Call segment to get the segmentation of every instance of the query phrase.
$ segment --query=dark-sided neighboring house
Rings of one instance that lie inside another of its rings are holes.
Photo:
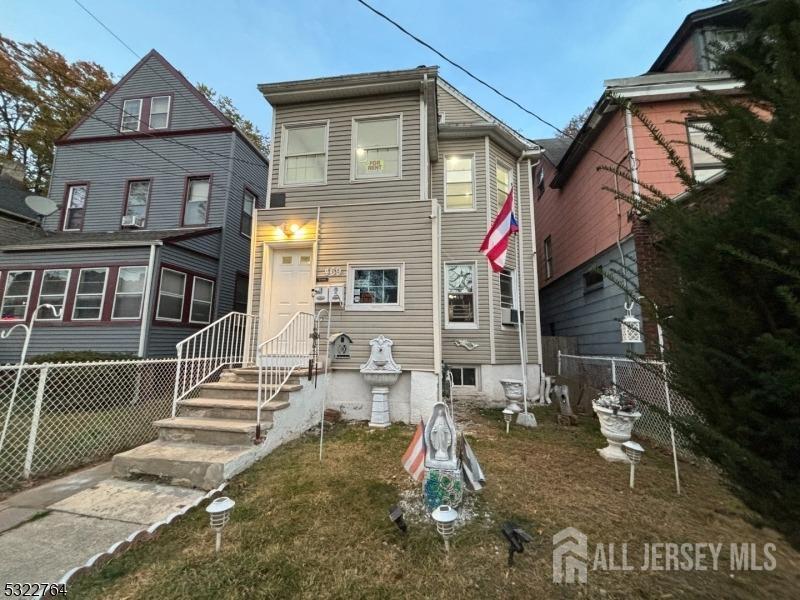
[[[30,209],[25,203],[25,198],[32,193],[26,189],[23,181],[24,171],[22,166],[7,159],[0,159],[0,243],[12,243],[38,237],[41,233],[39,226],[39,216]]]
[[[43,231],[36,238],[0,240],[0,329],[29,320],[35,307],[46,302],[64,308],[60,319],[40,311],[29,351],[31,355],[64,350],[88,350],[129,353],[141,356],[167,356],[175,354],[175,344],[229,311],[246,308],[252,208],[264,205],[268,165],[266,157],[172,65],[153,49],[129,71],[57,144],[49,196],[60,208],[43,221]],[[22,334],[0,342],[0,363],[18,360]]]

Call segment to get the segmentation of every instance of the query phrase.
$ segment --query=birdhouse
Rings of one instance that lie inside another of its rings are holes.
[[[331,336],[328,343],[331,344],[333,352],[333,359],[345,359],[350,358],[350,349],[352,344],[352,340],[349,335],[343,332],[341,332]]]

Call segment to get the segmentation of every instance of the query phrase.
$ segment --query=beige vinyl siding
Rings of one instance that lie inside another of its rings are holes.
[[[321,102],[275,107],[275,127],[273,147],[272,192],[286,192],[286,207],[338,205],[344,202],[375,202],[397,200],[420,200],[420,97],[418,93]],[[353,118],[402,114],[402,155],[401,162],[402,178],[351,182],[352,123]],[[327,155],[327,180],[326,184],[280,186],[282,130],[285,125],[300,123],[329,121]]]
[[[438,304],[441,313],[442,331],[442,349],[443,359],[446,363],[454,365],[485,364],[490,363],[490,328],[488,286],[489,269],[487,259],[477,250],[486,232],[486,192],[485,142],[483,137],[472,140],[440,141],[440,159],[432,165],[432,182],[433,196],[437,198],[442,208],[441,216],[442,220],[441,235],[442,286],[443,292]],[[447,283],[444,270],[444,263],[475,262],[477,266],[475,281],[477,303],[478,329],[447,329],[445,316],[446,306]],[[474,155],[475,211],[463,212],[444,212],[444,187],[445,157],[450,155]],[[457,340],[466,340],[479,345],[471,351],[453,344]]]
[[[460,100],[454,96],[441,86],[437,87],[437,94],[438,112],[445,115],[445,123],[449,124],[456,123],[466,123],[487,122],[483,117]]]
[[[538,291],[536,287],[534,277],[536,266],[533,251],[532,241],[534,233],[534,224],[530,212],[531,161],[525,160],[520,165],[519,197],[517,210],[522,232],[521,237],[524,266],[524,296],[522,300],[525,313],[525,328],[528,363],[538,363],[540,359],[537,354],[538,350],[537,338],[540,334],[536,316],[536,304],[538,300]]]
[[[361,205],[328,206],[321,208],[317,260],[317,277],[322,276],[326,267],[342,267],[342,275],[329,277],[329,284],[347,285],[347,264],[372,265],[404,263],[404,311],[351,311],[334,306],[331,323],[331,332],[347,332],[353,340],[351,359],[332,362],[334,368],[358,369],[369,357],[369,340],[382,334],[394,340],[393,356],[404,370],[434,370],[432,257],[431,206],[427,203],[415,200],[406,202],[380,202]],[[313,242],[315,237],[316,208],[299,208],[290,207],[258,211],[258,227],[253,268],[254,302],[257,307],[268,294],[262,294],[263,244],[284,240],[276,227],[285,222],[302,222],[307,236],[296,245],[302,246]],[[269,306],[262,306],[257,312],[268,314]]]

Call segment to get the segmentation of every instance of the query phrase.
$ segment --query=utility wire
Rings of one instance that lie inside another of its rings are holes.
[[[477,76],[468,69],[450,58],[430,44],[416,35],[388,16],[374,7],[364,0],[355,0],[378,16],[385,20],[418,43],[433,52],[447,62],[464,73],[471,78],[533,117],[562,135],[574,141],[577,138],[558,127],[535,112],[529,109],[513,98],[507,95],[491,84]],[[599,151],[591,147],[587,147],[588,150],[601,157],[613,163],[618,162]],[[578,145],[584,145],[584,141],[579,141]]]

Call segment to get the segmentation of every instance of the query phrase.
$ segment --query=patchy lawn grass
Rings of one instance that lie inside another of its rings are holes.
[[[318,438],[311,435],[281,448],[232,482],[226,493],[238,502],[218,556],[213,553],[213,535],[201,509],[167,528],[158,540],[137,547],[74,583],[69,596],[82,599],[315,598],[571,598],[575,597],[736,598],[791,598],[800,590],[800,558],[775,531],[761,528],[750,513],[724,489],[710,469],[682,463],[684,496],[674,495],[670,457],[650,448],[637,471],[637,489],[628,489],[628,467],[604,462],[593,449],[604,445],[595,421],[587,418],[574,428],[557,427],[550,409],[536,408],[540,426],[534,430],[515,429],[506,437],[499,410],[472,413],[466,432],[488,478],[487,486],[478,496],[474,507],[479,516],[458,530],[449,560],[443,557],[441,543],[432,525],[412,524],[404,537],[387,518],[387,508],[413,485],[398,462],[414,431],[405,425],[374,432],[361,425],[337,425],[326,436],[324,462],[318,462]],[[551,536],[570,525],[588,534],[591,557],[597,542],[629,543],[629,561],[638,569],[628,573],[589,571],[588,585],[553,585]],[[645,542],[723,542],[719,572],[648,572],[638,571]],[[770,572],[729,572],[730,542],[776,543],[777,568]],[[506,567],[506,546],[498,528],[506,519],[514,520],[536,537],[510,571]]]

